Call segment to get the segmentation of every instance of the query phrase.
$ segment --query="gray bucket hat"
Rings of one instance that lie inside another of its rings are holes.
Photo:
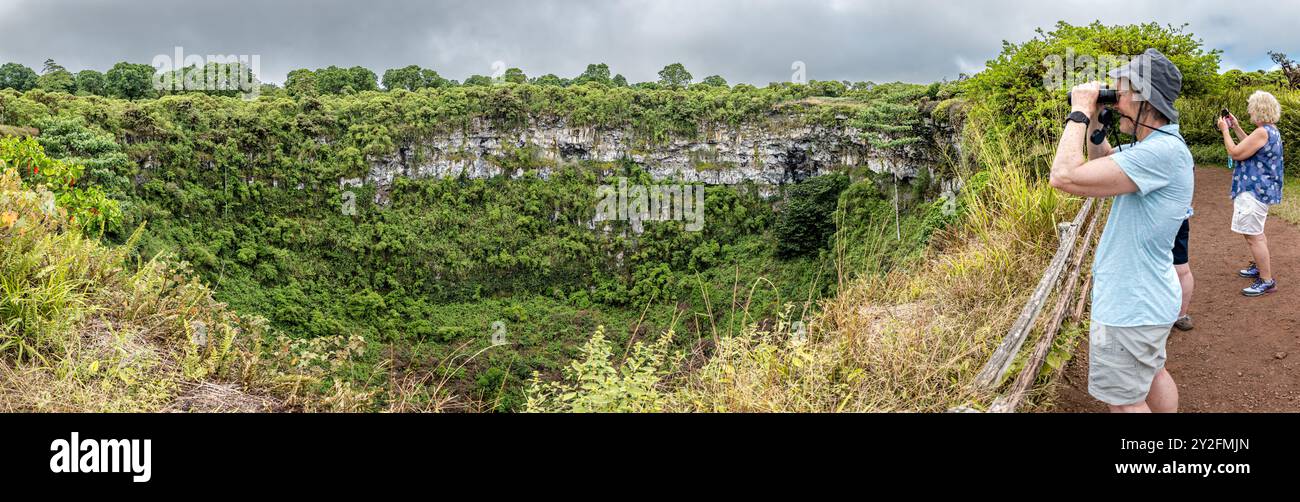
[[[1141,55],[1137,57],[1127,65],[1112,70],[1109,75],[1114,79],[1127,78],[1132,88],[1142,100],[1149,102],[1155,109],[1159,111],[1172,123],[1177,123],[1179,115],[1173,104],[1180,94],[1182,85],[1182,75],[1178,68],[1165,56],[1155,48],[1149,48]]]

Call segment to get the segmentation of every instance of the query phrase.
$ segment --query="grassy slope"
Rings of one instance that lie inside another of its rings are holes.
[[[186,267],[164,258],[132,259],[132,250],[140,234],[139,229],[122,245],[108,245],[84,235],[44,185],[26,186],[16,171],[0,158],[0,286],[0,411],[164,411],[356,410],[369,399],[366,393],[343,386],[321,389],[322,379],[361,353],[356,338],[330,337],[306,341],[268,335],[264,318],[234,314]],[[435,389],[431,401],[446,400]]]

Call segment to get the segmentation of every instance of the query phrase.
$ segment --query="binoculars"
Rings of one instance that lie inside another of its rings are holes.
[[[1115,105],[1118,101],[1118,95],[1117,90],[1108,88],[1102,88],[1099,92],[1097,103],[1100,105]],[[1067,103],[1072,105],[1072,94],[1067,95]]]

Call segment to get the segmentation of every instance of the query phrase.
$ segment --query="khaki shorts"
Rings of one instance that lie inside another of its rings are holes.
[[[1134,404],[1145,401],[1156,373],[1164,367],[1166,358],[1166,342],[1173,324],[1152,326],[1116,327],[1094,322],[1090,325],[1089,359],[1089,394],[1102,402],[1117,406]]]
[[[1245,235],[1259,235],[1264,233],[1264,227],[1270,206],[1261,202],[1250,192],[1243,192],[1234,199],[1234,210],[1231,228],[1233,232]]]

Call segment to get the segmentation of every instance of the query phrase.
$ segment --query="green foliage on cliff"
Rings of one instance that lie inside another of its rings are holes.
[[[819,177],[796,185],[789,190],[778,221],[774,229],[775,236],[777,240],[776,251],[778,255],[786,257],[801,256],[816,252],[825,247],[827,240],[835,230],[835,223],[832,218],[841,194],[849,185],[849,178],[839,173]]]
[[[365,339],[343,371],[326,373],[315,385],[322,394],[350,385],[366,409],[380,409],[410,388],[386,376],[394,370],[451,391],[452,402],[423,393],[424,404],[475,409],[517,409],[524,403],[523,384],[536,372],[552,377],[573,357],[596,326],[606,326],[606,339],[619,347],[669,329],[681,334],[674,343],[683,347],[768,319],[790,302],[809,312],[813,302],[832,293],[837,276],[827,239],[838,220],[853,228],[892,224],[892,206],[877,188],[855,190],[861,207],[851,219],[835,218],[840,191],[851,182],[874,187],[880,182],[855,170],[788,187],[788,197],[801,215],[783,220],[782,235],[807,236],[796,255],[778,254],[774,227],[781,214],[756,186],[706,187],[704,229],[692,233],[681,221],[645,222],[639,234],[624,220],[592,224],[599,186],[625,176],[630,184],[659,184],[634,163],[557,162],[541,156],[542,145],[523,145],[489,161],[513,175],[488,179],[399,177],[388,187],[340,185],[340,179],[365,177],[376,162],[410,169],[431,153],[431,138],[489,127],[503,135],[543,126],[615,128],[627,131],[635,148],[649,150],[673,139],[701,139],[715,127],[759,123],[776,127],[853,126],[873,100],[886,100],[914,112],[927,87],[892,84],[854,89],[844,85],[694,86],[678,90],[605,86],[607,72],[596,66],[588,77],[597,82],[565,87],[512,83],[465,87],[438,84],[436,74],[409,71],[384,75],[389,92],[370,90],[374,74],[338,68],[292,75],[285,92],[250,100],[190,93],[134,101],[40,91],[0,91],[0,123],[37,127],[47,152],[85,169],[84,179],[122,208],[121,224],[105,226],[110,241],[125,242],[129,231],[149,222],[131,252],[144,259],[164,252],[186,262],[234,311],[265,316],[272,331],[299,340]],[[918,251],[923,238],[895,247],[897,253],[872,253],[873,260],[895,260]],[[833,103],[815,102],[827,93],[837,94]]]

